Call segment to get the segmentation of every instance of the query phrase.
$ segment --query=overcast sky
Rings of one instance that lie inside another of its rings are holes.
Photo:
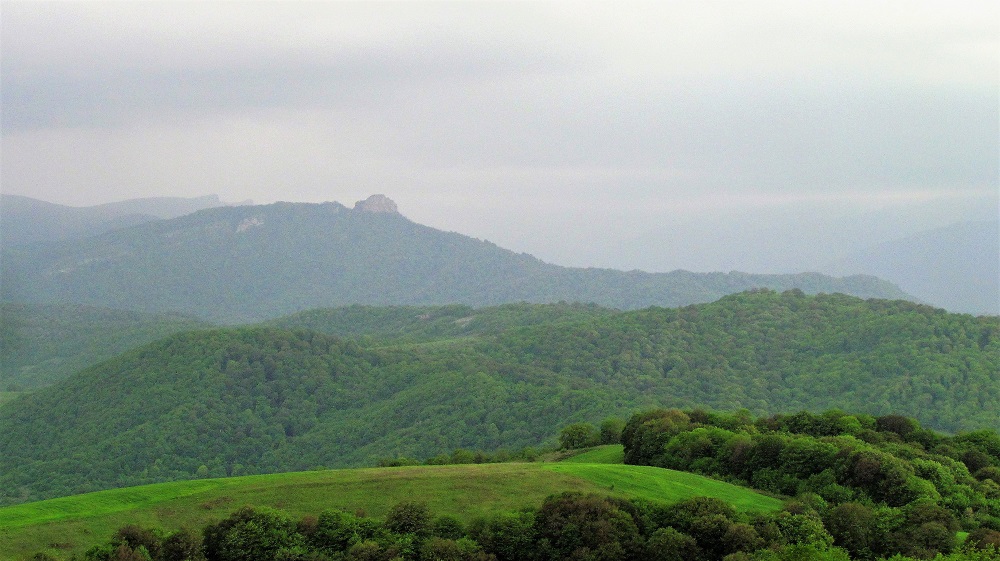
[[[524,3],[2,2],[0,16],[2,111],[2,191],[70,205],[89,205],[136,197],[220,195],[225,201],[340,201],[349,206],[372,193],[385,193],[414,221],[482,238],[562,264],[657,269],[795,271],[861,244],[965,219],[995,218],[999,209],[1000,4],[990,1],[797,1]]]

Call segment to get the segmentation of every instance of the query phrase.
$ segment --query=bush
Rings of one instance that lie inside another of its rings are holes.
[[[203,561],[205,557],[202,551],[202,539],[200,535],[186,528],[182,528],[166,537],[163,542],[161,552],[163,561]]]
[[[458,540],[465,537],[465,530],[460,520],[454,516],[448,515],[441,515],[432,522],[430,531],[432,535],[441,538],[452,540]]]
[[[621,442],[622,432],[626,423],[619,418],[608,418],[601,423],[599,440],[601,444],[617,444]]]
[[[470,525],[468,531],[469,537],[478,542],[485,552],[495,555],[499,561],[518,561],[523,558],[523,552],[532,550],[535,539],[535,515],[530,512],[520,512],[518,513],[503,513],[497,514],[487,519],[476,519]]]
[[[1000,531],[984,528],[979,528],[969,534],[966,542],[971,547],[977,549],[985,550],[993,548],[1000,552]]]
[[[401,502],[391,508],[386,518],[384,526],[388,530],[397,534],[414,534],[420,538],[424,537],[430,533],[431,519],[431,514],[426,504],[421,502]]]
[[[298,533],[296,525],[283,513],[270,509],[257,509],[247,506],[241,508],[220,522],[207,526],[204,531],[204,550],[208,561],[265,561],[273,559],[279,550],[296,547],[304,543],[303,537]]]
[[[564,559],[593,556],[607,560],[633,558],[641,552],[642,543],[636,522],[629,511],[635,510],[630,504],[594,495],[584,495],[577,493],[565,493],[547,498],[536,515],[535,530],[538,540],[538,551],[543,559]]]
[[[647,541],[644,554],[642,558],[651,561],[686,561],[700,558],[701,552],[694,538],[678,531],[675,528],[658,528]]]
[[[588,423],[574,423],[563,428],[559,435],[560,449],[577,449],[597,445],[600,441],[600,434],[592,424]]]

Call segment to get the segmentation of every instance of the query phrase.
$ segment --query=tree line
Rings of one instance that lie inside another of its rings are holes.
[[[779,513],[739,513],[722,500],[698,497],[670,505],[573,493],[549,496],[540,506],[515,512],[502,512],[464,522],[452,515],[434,515],[423,502],[401,502],[392,507],[384,519],[372,519],[359,512],[328,510],[296,520],[278,510],[245,506],[198,531],[183,529],[172,532],[130,525],[120,528],[108,542],[95,546],[71,561],[552,561],[568,560],[595,561],[641,560],[654,561],[848,561],[861,558],[834,544],[838,538],[825,527],[831,525],[838,535],[855,520],[846,510],[823,516],[809,504],[790,500]],[[971,535],[962,549],[936,534],[923,540],[925,546],[933,540],[941,561],[996,561],[1000,533],[979,532]],[[893,561],[928,558],[929,549],[910,555],[895,555]],[[46,553],[35,554],[33,561],[52,560]],[[908,517],[927,516],[913,510]]]
[[[997,543],[1000,538],[1000,434],[990,429],[949,436],[923,428],[915,419],[894,415],[876,417],[833,410],[818,414],[804,412],[755,418],[746,411],[728,414],[698,410],[656,409],[631,416],[621,435],[626,463],[657,466],[703,474],[772,493],[793,497],[798,509],[814,513],[836,545],[845,549],[855,559],[874,559],[902,554],[924,559],[956,549],[956,532],[964,529],[974,543]]]

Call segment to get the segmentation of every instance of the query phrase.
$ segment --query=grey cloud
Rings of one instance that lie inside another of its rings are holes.
[[[461,39],[443,35],[432,44],[398,46],[376,45],[366,48],[344,48],[332,53],[315,53],[227,61],[211,66],[163,67],[141,61],[121,67],[95,67],[84,75],[72,68],[50,68],[48,73],[6,72],[0,85],[4,102],[3,125],[6,130],[62,126],[117,126],[134,119],[156,120],[161,114],[173,119],[277,107],[309,107],[334,109],[383,103],[408,92],[408,88],[429,82],[444,83],[455,89],[469,81],[498,80],[514,75],[553,74],[570,71],[581,63],[573,57],[534,51],[519,45],[469,45]]]
[[[694,268],[787,266],[824,244],[820,229],[769,249],[748,247],[740,241],[786,238],[834,210],[845,214],[835,227],[854,225],[848,215],[888,201],[914,228],[930,219],[910,217],[913,201],[975,201],[951,207],[932,202],[944,219],[960,219],[972,208],[994,206],[999,188],[996,30],[983,23],[998,9],[989,3],[944,4],[887,1],[810,3],[675,2],[634,4],[586,3],[247,3],[3,3],[1,87],[5,190],[83,204],[143,195],[220,193],[225,199],[357,200],[377,191],[389,194],[415,219],[572,264]]]
[[[467,167],[504,165],[530,167],[635,168],[675,170],[682,183],[719,188],[753,188],[785,190],[852,188],[860,186],[997,185],[998,112],[994,97],[953,88],[927,89],[911,92],[885,84],[832,86],[822,90],[772,84],[703,84],[686,88],[664,87],[637,97],[610,90],[585,95],[572,90],[573,82],[553,81],[542,88],[524,92],[484,91],[469,95],[454,95],[442,103],[429,103],[439,110],[428,114],[402,108],[390,109],[406,147],[401,153],[432,168],[457,163]],[[433,130],[433,142],[427,142],[427,130]]]

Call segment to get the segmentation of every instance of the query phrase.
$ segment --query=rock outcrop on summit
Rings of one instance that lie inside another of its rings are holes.
[[[374,194],[364,200],[355,203],[354,210],[373,213],[398,213],[398,208],[395,202],[383,194]]]

